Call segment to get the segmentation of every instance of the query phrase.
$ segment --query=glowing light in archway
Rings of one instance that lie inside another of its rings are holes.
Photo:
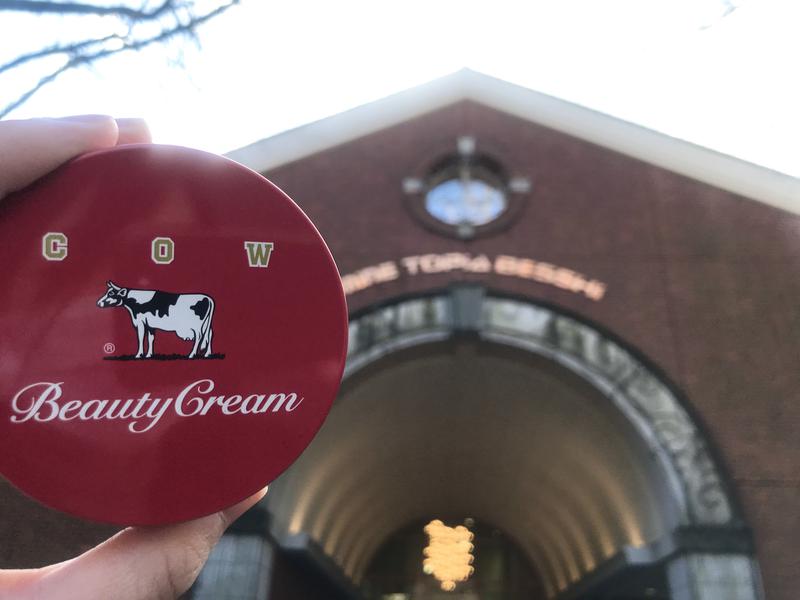
[[[445,591],[454,591],[457,582],[465,582],[474,572],[472,551],[474,547],[471,542],[474,537],[467,527],[461,525],[454,527],[447,526],[440,520],[436,519],[428,523],[424,528],[424,532],[428,535],[429,545],[423,549],[423,571],[427,574],[431,575],[439,581],[441,589]]]

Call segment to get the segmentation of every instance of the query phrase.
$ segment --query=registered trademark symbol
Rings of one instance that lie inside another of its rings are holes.
[[[114,344],[109,342],[110,343],[106,343],[103,347],[103,351],[107,354],[111,354],[115,352],[115,346]]]

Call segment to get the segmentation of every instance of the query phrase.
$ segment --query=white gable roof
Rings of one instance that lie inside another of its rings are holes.
[[[795,178],[577,105],[470,70],[463,70],[453,74],[336,115],[285,132],[230,152],[226,156],[259,172],[264,172],[463,100],[469,100],[593,143],[722,189],[795,213],[800,215],[800,179]]]

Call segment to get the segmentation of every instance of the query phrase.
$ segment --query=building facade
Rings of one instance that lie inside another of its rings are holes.
[[[351,317],[348,359],[342,390],[323,429],[302,457],[274,483],[264,503],[226,535],[190,594],[195,598],[359,598],[383,600],[531,598],[556,599],[793,600],[800,583],[797,554],[800,543],[800,443],[795,429],[800,420],[800,311],[800,183],[796,180],[473,72],[462,73],[237,150],[231,157],[263,173],[298,203],[326,238],[342,275]],[[1,538],[20,541],[0,551],[5,566],[49,562],[109,533],[51,514],[5,488]],[[471,531],[472,572],[449,591],[424,562],[426,524],[434,520]]]

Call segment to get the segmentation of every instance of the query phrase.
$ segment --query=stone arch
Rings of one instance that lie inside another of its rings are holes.
[[[556,363],[596,389],[627,421],[660,464],[665,486],[678,513],[670,536],[642,547],[626,548],[623,559],[631,564],[666,564],[672,598],[683,600],[721,598],[735,591],[739,599],[754,600],[760,597],[758,571],[740,510],[720,464],[700,426],[689,411],[676,388],[652,364],[614,336],[576,316],[547,305],[491,293],[480,287],[463,285],[426,295],[402,299],[360,312],[352,317],[345,379],[350,381],[384,359],[418,347],[427,347],[456,338],[471,338],[481,343],[512,348]],[[302,518],[296,518],[285,530],[277,526],[276,537],[289,548],[318,544],[316,554],[325,554],[336,562],[337,541],[319,540],[302,529]],[[278,524],[297,507],[297,489],[307,484],[290,476],[277,482],[267,506]],[[549,597],[576,598],[604,574],[583,573],[565,578],[564,569],[547,586]],[[347,577],[357,579],[367,558],[350,553],[343,568]],[[303,506],[316,502],[304,487]],[[381,536],[376,536],[364,545],[376,548]],[[316,531],[331,530],[316,523]],[[533,560],[541,566],[545,560]]]
[[[713,455],[700,428],[692,418],[672,385],[649,364],[608,334],[582,320],[544,305],[486,293],[479,287],[461,287],[445,293],[410,299],[371,310],[351,320],[346,377],[390,352],[413,345],[442,340],[456,333],[471,332],[488,341],[516,347],[553,360],[588,381],[607,396],[630,421],[667,468],[676,497],[682,507],[685,524],[718,525],[737,523],[741,520],[735,499],[725,482],[722,469]]]

